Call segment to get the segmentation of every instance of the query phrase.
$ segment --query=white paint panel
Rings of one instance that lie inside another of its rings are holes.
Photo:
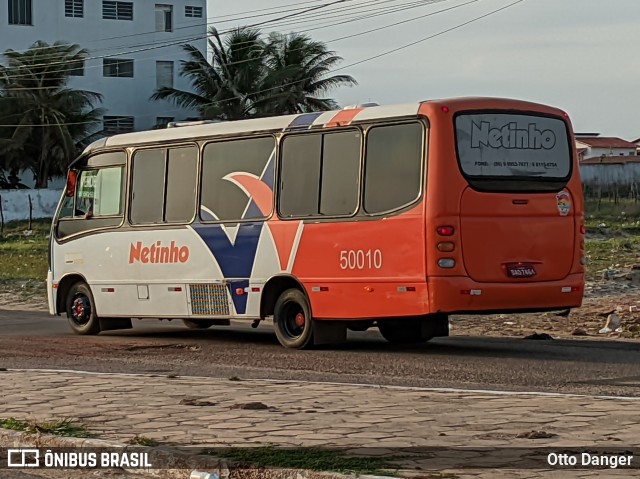
[[[331,111],[323,113],[313,122],[313,126],[324,125],[337,115],[338,111]]]
[[[416,103],[409,103],[405,104],[394,105],[375,107],[369,107],[365,108],[355,117],[354,121],[357,122],[388,118],[407,116],[415,116],[418,112],[420,104]]]
[[[150,131],[117,135],[108,138],[105,146],[113,146],[133,144],[142,144],[164,140],[194,139],[214,136],[219,135],[226,135],[256,131],[281,130],[287,127],[298,115],[287,116],[225,122],[179,127]]]

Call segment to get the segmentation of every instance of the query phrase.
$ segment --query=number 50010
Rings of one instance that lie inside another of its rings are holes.
[[[341,269],[346,270],[381,269],[382,267],[383,261],[381,249],[372,250],[370,249],[366,251],[362,250],[340,250],[340,265]]]

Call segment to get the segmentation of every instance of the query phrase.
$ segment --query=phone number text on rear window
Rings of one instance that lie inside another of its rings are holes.
[[[458,155],[461,169],[465,175],[475,177],[492,177],[557,179],[567,177],[571,169],[571,155],[566,126],[562,120],[546,117],[529,115],[490,113],[462,114],[457,116],[455,122]]]

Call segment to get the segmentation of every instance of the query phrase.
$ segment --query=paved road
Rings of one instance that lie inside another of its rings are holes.
[[[351,341],[345,345],[312,351],[292,351],[281,348],[270,328],[263,326],[255,330],[243,325],[199,331],[187,330],[178,322],[139,321],[131,331],[114,332],[92,337],[72,335],[63,318],[53,318],[44,313],[0,310],[0,368],[57,368],[107,372],[162,373],[195,376],[287,379],[472,389],[563,392],[631,396],[640,396],[640,344],[626,341],[576,340],[533,341],[521,339],[468,337],[458,336],[438,339],[416,348],[402,348],[385,343],[376,331],[350,334]]]

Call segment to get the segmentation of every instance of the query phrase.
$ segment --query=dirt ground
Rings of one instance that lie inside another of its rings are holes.
[[[557,312],[479,316],[456,316],[451,318],[451,335],[521,337],[534,334],[549,335],[553,338],[568,337],[580,338],[585,337],[592,339],[596,337],[609,339],[618,338],[640,340],[640,281],[629,279],[629,275],[621,274],[617,278],[586,282],[584,306],[573,310],[567,315]],[[13,310],[47,311],[46,292],[44,282],[30,281],[3,282],[0,286],[0,309]],[[620,326],[611,332],[603,333],[598,332],[605,326],[608,314],[613,312],[620,318]]]

